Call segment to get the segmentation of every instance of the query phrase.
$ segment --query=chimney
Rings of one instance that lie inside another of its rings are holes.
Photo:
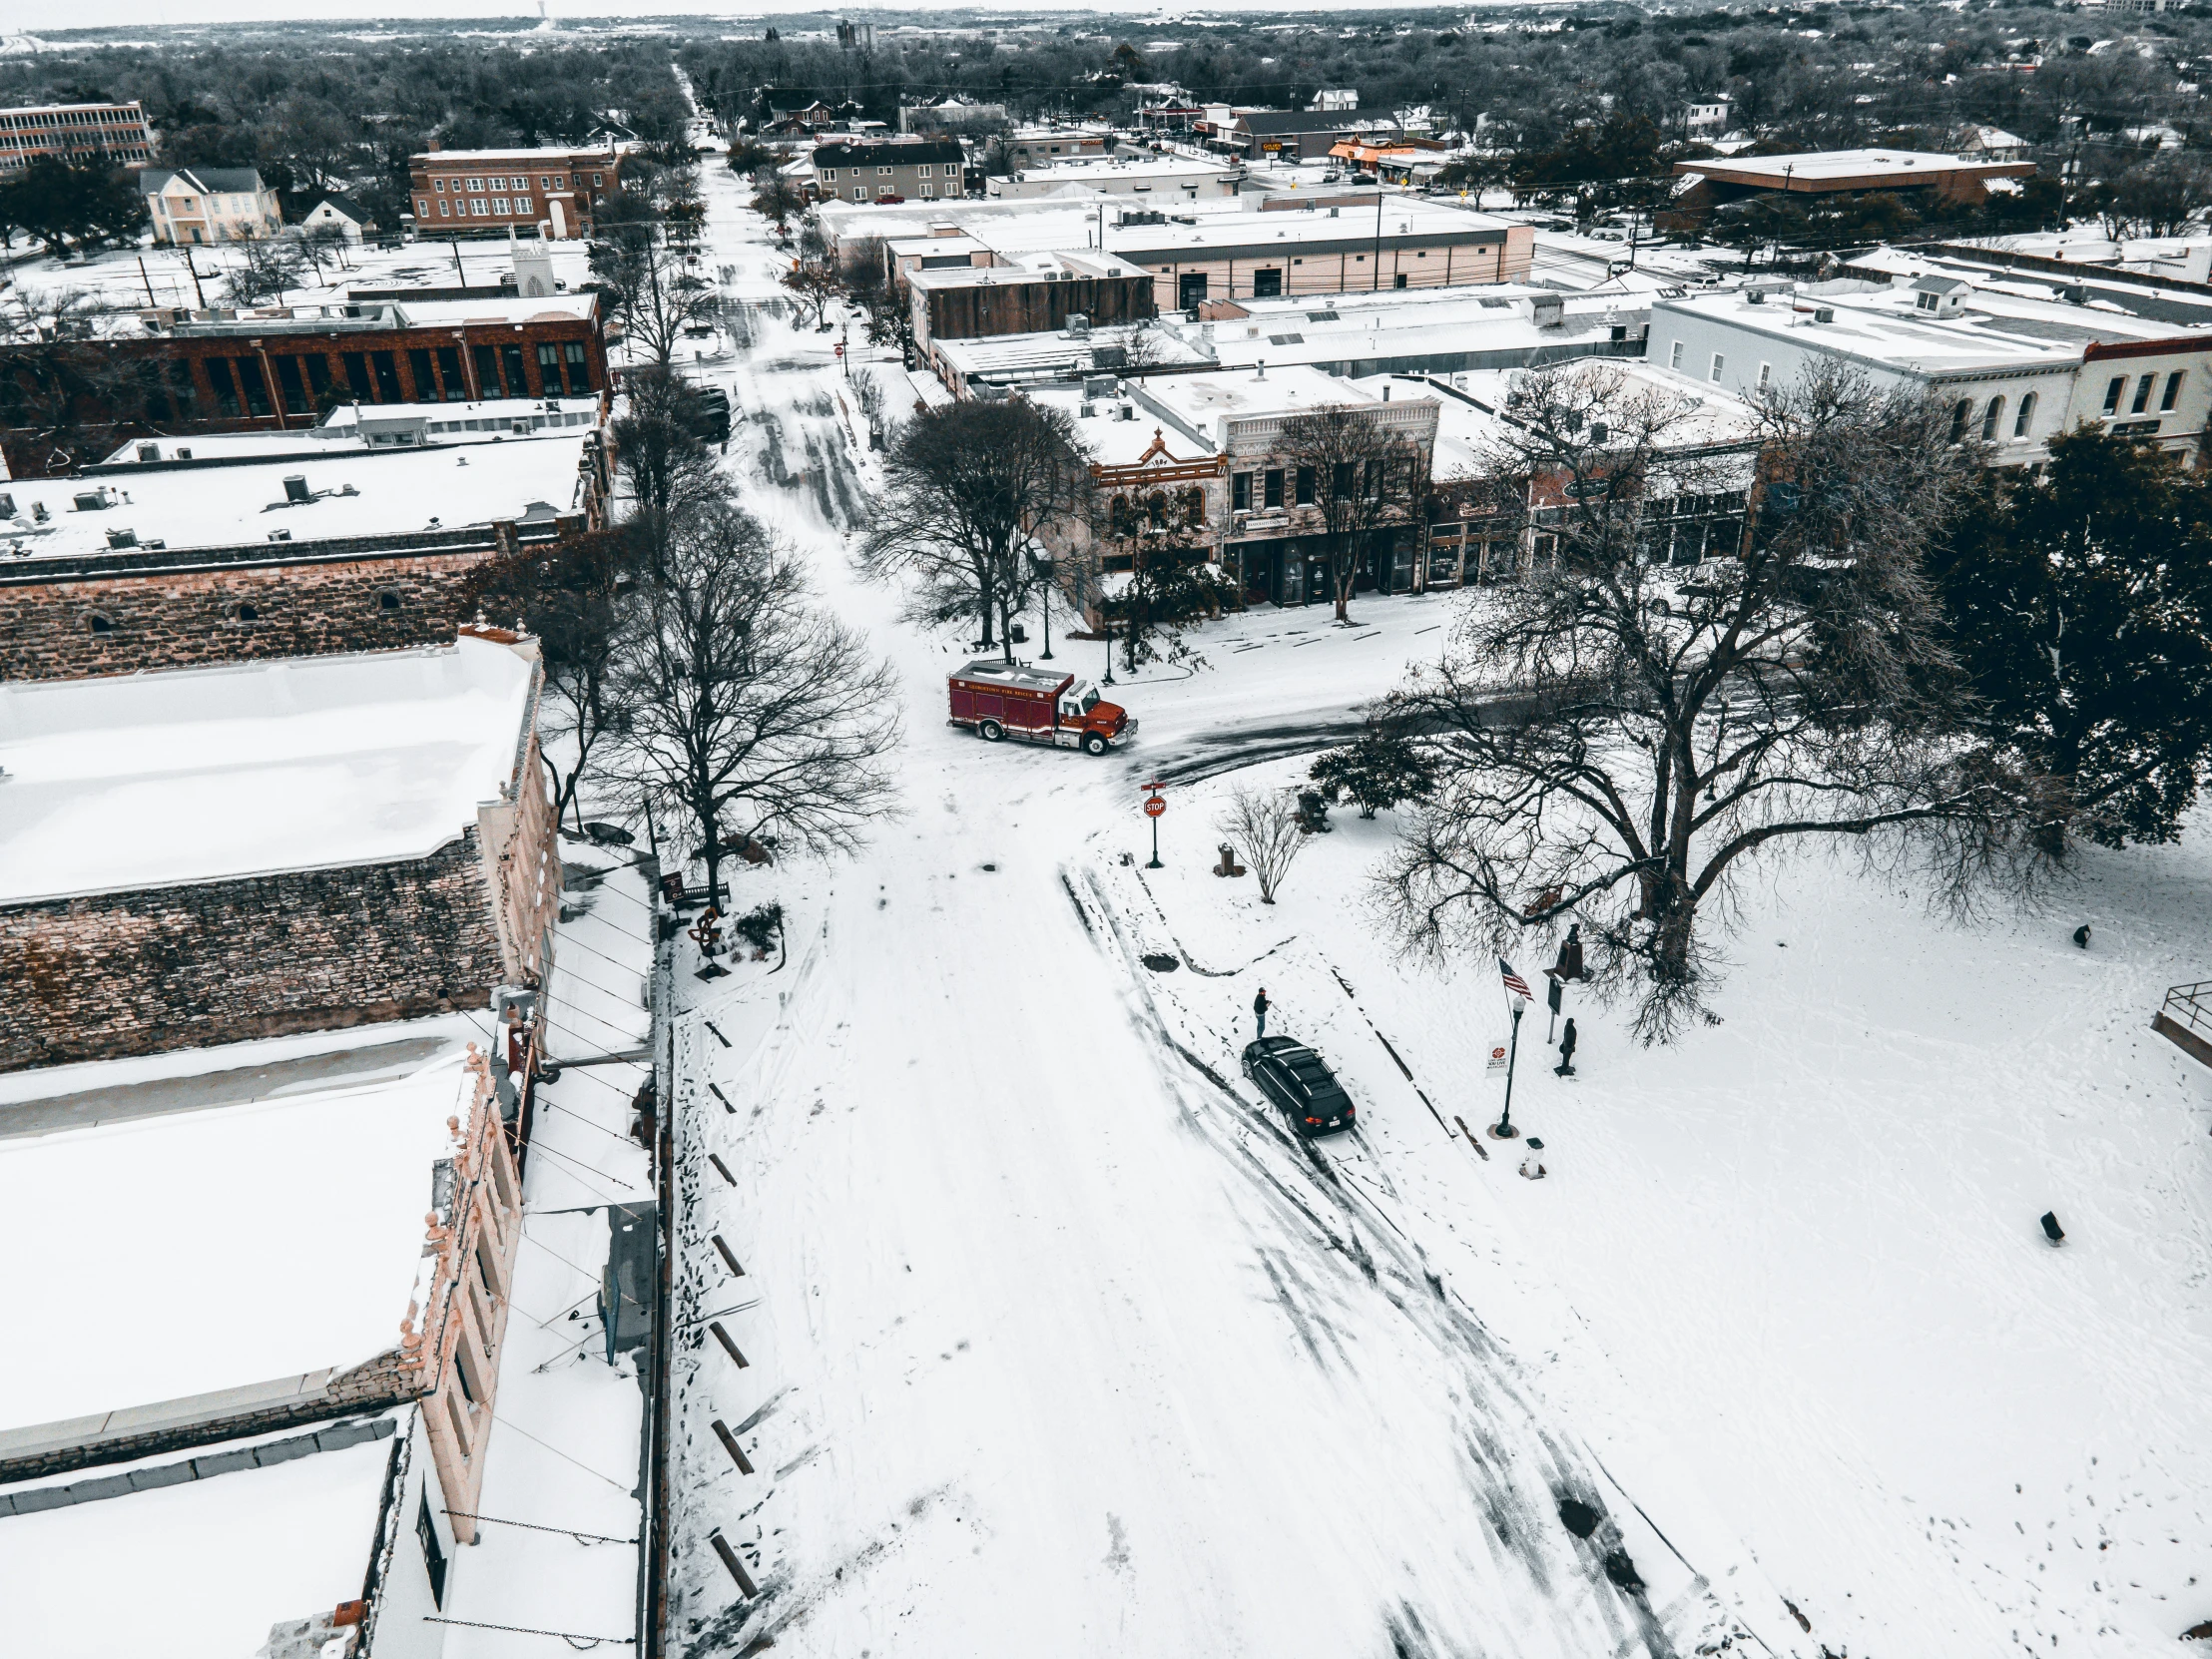
[[[433,136],[426,141],[426,148],[428,153],[438,153],[441,149],[441,140]]]

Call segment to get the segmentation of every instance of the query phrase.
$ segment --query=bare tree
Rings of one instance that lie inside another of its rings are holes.
[[[903,289],[887,271],[882,240],[868,239],[841,246],[837,273],[843,296],[865,315],[865,337],[870,344],[899,346],[903,362],[910,368],[914,362],[914,331],[911,306]]]
[[[1380,584],[1387,587],[1389,568],[1380,549],[1382,539],[1397,522],[1411,523],[1411,509],[1426,490],[1426,458],[1419,446],[1396,435],[1367,406],[1332,406],[1288,418],[1279,439],[1278,453],[1297,478],[1297,500],[1317,510],[1328,548],[1337,622],[1349,622],[1348,609],[1364,556],[1373,554],[1381,564]]]
[[[803,260],[797,262],[779,277],[779,283],[791,295],[801,312],[810,318],[815,328],[819,330],[825,325],[827,306],[840,292],[840,280],[836,272],[824,263]]]
[[[234,245],[233,261],[225,282],[229,296],[234,305],[249,307],[280,299],[285,291],[300,284],[305,273],[305,264],[295,241],[251,240]]]
[[[682,258],[657,239],[650,224],[619,225],[594,246],[590,261],[593,274],[626,337],[663,365],[671,361],[687,327],[712,321],[719,306],[711,284],[686,270]]]
[[[1759,413],[1765,495],[1748,549],[1683,573],[1642,556],[1659,497],[1675,482],[1707,479],[1712,461],[1679,442],[1679,408],[1605,390],[1593,369],[1541,373],[1488,463],[1499,475],[1552,480],[1565,504],[1548,526],[1550,554],[1465,616],[1439,665],[1416,675],[1404,696],[1407,713],[1440,734],[1438,795],[1408,830],[1382,879],[1398,927],[1413,944],[1503,949],[1514,936],[1580,920],[1601,989],[1637,997],[1637,1029],[1645,1041],[1670,1040],[1704,1005],[1718,965],[1698,922],[1729,903],[1737,876],[1763,850],[1806,841],[1899,849],[1939,898],[1965,904],[1982,878],[2033,870],[2017,829],[2036,785],[1981,762],[1959,731],[1967,700],[1961,675],[1937,642],[1940,614],[1920,551],[1953,512],[1974,457],[1949,441],[1949,412],[1838,370],[1818,371],[1767,397]]]
[[[321,224],[309,228],[299,237],[299,247],[304,257],[312,267],[318,279],[322,278],[326,259],[339,272],[345,269],[348,237],[341,225]]]
[[[1270,904],[1309,837],[1300,823],[1297,804],[1291,791],[1242,787],[1232,793],[1218,822],[1221,831],[1243,855],[1256,876],[1262,901]]]
[[[547,686],[554,694],[540,723],[547,750],[564,746],[573,750],[573,764],[565,779],[551,752],[544,759],[554,781],[556,818],[572,809],[581,831],[580,783],[602,739],[628,725],[628,711],[614,696],[615,654],[623,601],[634,588],[642,562],[636,534],[630,525],[586,533],[489,562],[472,571],[464,589],[464,603],[495,622],[512,621],[538,641]]]
[[[716,886],[726,851],[747,839],[771,836],[782,846],[824,853],[855,850],[869,825],[893,809],[893,786],[882,760],[898,738],[896,685],[888,666],[870,658],[861,637],[810,601],[802,561],[748,514],[726,502],[685,513],[670,544],[666,572],[628,609],[612,672],[613,700],[628,713],[627,725],[609,739],[609,774],[630,789],[639,805],[687,825],[703,839],[710,888]]]
[[[1086,454],[1066,412],[1011,397],[993,401],[961,401],[918,412],[899,429],[885,460],[886,486],[856,557],[863,573],[876,579],[915,578],[906,608],[909,619],[939,625],[970,614],[982,621],[981,647],[990,649],[995,624],[1011,661],[1006,625],[1024,607],[1037,575],[1026,551],[1048,525],[1086,513],[1093,486]]]
[[[785,233],[791,220],[799,216],[805,209],[805,198],[795,185],[772,167],[765,167],[755,175],[756,191],[749,205],[773,223],[780,234]]]
[[[146,412],[163,422],[176,413],[157,360],[118,353],[108,342],[118,307],[100,294],[80,289],[34,289],[18,283],[0,297],[0,424],[10,429],[17,458],[47,474],[66,473],[107,453]]]
[[[625,411],[612,425],[617,467],[634,500],[634,523],[656,571],[660,570],[675,525],[687,514],[727,497],[730,485],[715,456],[698,435],[700,416],[697,394],[672,368],[656,365],[633,370],[624,378]]]

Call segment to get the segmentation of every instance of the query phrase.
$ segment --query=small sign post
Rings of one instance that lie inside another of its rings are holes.
[[[1156,782],[1144,786],[1150,793],[1142,809],[1152,822],[1153,839],[1152,857],[1146,867],[1156,869],[1164,867],[1159,856],[1158,831],[1160,819],[1166,811],[1166,803],[1159,793],[1161,785]]]

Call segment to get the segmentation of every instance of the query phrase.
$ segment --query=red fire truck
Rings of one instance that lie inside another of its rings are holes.
[[[986,741],[1018,740],[1081,749],[1095,757],[1134,738],[1139,724],[1121,707],[1101,700],[1094,688],[1070,674],[992,660],[976,660],[949,675],[950,724],[971,729]]]

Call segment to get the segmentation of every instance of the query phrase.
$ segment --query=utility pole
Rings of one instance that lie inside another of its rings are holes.
[[[1380,255],[1382,230],[1383,200],[1379,161],[1377,178],[1378,194],[1378,208],[1374,243],[1373,262],[1374,267],[1372,287],[1376,290],[1380,290]]]

